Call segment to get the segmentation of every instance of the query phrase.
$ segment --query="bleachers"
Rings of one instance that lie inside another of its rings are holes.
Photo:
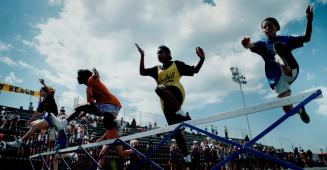
[[[32,150],[36,147],[32,145],[33,146],[24,146],[18,149],[14,148],[8,148],[5,150],[0,150],[0,169],[31,169],[28,157],[32,154]],[[18,109],[5,106],[6,110],[18,112],[21,120],[19,121],[17,131],[5,129],[0,129],[0,133],[5,134],[3,140],[6,141],[10,141],[14,140],[14,136],[21,135],[25,133],[29,128],[24,125],[31,116],[32,112],[25,110]],[[162,141],[165,134],[160,134],[158,135],[150,136],[138,139],[140,144],[138,148],[139,151],[145,154]],[[170,154],[169,150],[170,146],[170,142],[169,142],[160,147],[159,150],[152,156],[152,160],[158,164],[166,169],[169,169],[168,161],[169,161]],[[112,149],[111,150],[107,157],[106,165],[105,169],[111,169],[111,167],[115,167],[118,169],[123,169],[123,166],[131,157],[119,158]],[[95,169],[95,165],[88,159],[85,153],[79,152],[79,161],[75,164],[71,165],[71,168],[80,170],[93,168],[90,169]],[[185,130],[185,138],[187,142],[188,146],[191,146],[193,141],[197,141],[200,143],[207,137],[203,135],[191,132]],[[102,122],[98,122],[96,128],[88,125],[89,134],[96,134],[96,138],[102,136],[104,130]],[[143,127],[132,128],[127,126],[123,134],[125,136],[137,133],[146,129]],[[33,159],[33,163],[37,170],[42,168],[42,161],[41,157],[36,159]],[[97,148],[91,148],[87,150],[97,159],[97,156],[101,148],[99,147]],[[149,163],[145,163],[142,167],[142,169],[153,169]],[[203,155],[201,150],[201,167],[204,168],[204,160]],[[46,151],[47,148],[42,148],[33,154]],[[259,159],[257,160],[253,160],[265,164],[265,162]],[[10,165],[13,166],[16,166],[8,168],[2,168]],[[64,164],[60,163],[60,167],[64,168]],[[239,142],[239,139],[233,139],[234,141]],[[70,146],[74,145],[71,142]],[[0,105],[0,108],[4,107]],[[179,165],[179,168],[183,165]]]
[[[32,111],[18,109],[5,106],[7,111],[18,112],[20,116],[20,120],[18,124],[18,127],[16,132],[12,130],[4,129],[0,129],[0,133],[5,134],[4,141],[11,141],[15,139],[14,136],[18,134],[24,134],[29,128],[24,125],[32,115]],[[19,149],[13,148],[7,148],[7,151],[2,152],[1,161],[3,163],[14,161],[23,163],[19,165],[24,165],[24,168],[28,167],[30,168],[29,162],[28,155],[18,155]],[[158,151],[158,152],[153,155],[153,160],[163,167],[168,167],[168,161],[170,153],[169,152],[170,142],[163,145]],[[150,136],[138,139],[140,143],[140,151],[144,153],[159,143],[163,139],[163,135]],[[102,122],[98,122],[96,128],[92,127],[93,126],[88,125],[88,130],[89,134],[96,134],[96,137],[100,137],[104,132],[104,128]],[[191,142],[195,140],[202,141],[206,136],[195,134],[185,133],[186,140],[190,146]],[[140,132],[140,129],[146,129],[143,127],[139,127],[135,128],[126,128],[127,130],[123,132],[123,136],[134,134]],[[114,159],[121,164],[127,161],[130,158],[119,158],[115,155],[113,150],[108,155],[108,159]],[[85,160],[86,161],[79,161],[78,167],[88,167],[90,164],[90,162]],[[41,166],[42,162],[40,158],[32,160],[39,168]],[[86,154],[79,154],[82,160],[86,159]],[[148,170],[149,166],[146,165],[143,167]],[[98,152],[98,148],[92,152]],[[0,105],[0,108],[4,107]]]

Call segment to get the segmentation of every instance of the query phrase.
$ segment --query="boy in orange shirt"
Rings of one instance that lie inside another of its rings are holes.
[[[68,122],[72,120],[82,113],[86,113],[93,114],[97,116],[103,116],[103,124],[106,129],[106,131],[101,138],[97,140],[97,142],[102,140],[113,139],[118,138],[120,135],[117,130],[119,123],[116,122],[116,120],[118,113],[121,108],[121,105],[118,99],[113,95],[110,92],[100,80],[99,74],[94,67],[92,75],[91,71],[84,69],[78,70],[78,75],[77,79],[79,84],[83,84],[87,86],[86,92],[87,96],[87,104],[80,105],[75,108],[75,112],[69,115],[67,119],[60,120],[53,116],[52,115],[54,126],[58,129],[64,129],[68,123]],[[110,146],[105,144],[99,154],[99,159],[98,163],[102,168],[104,165],[105,159],[108,152],[107,152]],[[119,156],[127,156],[134,152],[131,150],[123,150],[123,145],[115,145],[116,151]]]

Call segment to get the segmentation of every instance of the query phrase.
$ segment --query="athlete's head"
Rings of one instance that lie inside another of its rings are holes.
[[[92,72],[89,70],[85,69],[79,69],[77,73],[78,75],[77,79],[79,84],[83,84],[87,85],[88,80],[91,75],[92,77]]]
[[[269,17],[265,19],[264,19],[261,24],[262,31],[263,31],[268,38],[274,38],[276,36],[276,32],[280,30],[280,26],[278,22],[275,18]]]
[[[158,47],[157,56],[158,54],[158,60],[162,63],[164,63],[171,60],[172,59],[170,49],[166,46],[162,45]]]

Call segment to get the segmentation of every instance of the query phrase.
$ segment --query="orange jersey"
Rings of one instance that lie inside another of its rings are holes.
[[[97,76],[97,78],[92,76],[91,76],[88,81],[88,85],[86,90],[87,96],[87,101],[90,103],[106,104],[111,104],[116,106],[120,108],[121,106],[120,102],[119,101],[114,95],[112,95],[102,82],[100,80]]]

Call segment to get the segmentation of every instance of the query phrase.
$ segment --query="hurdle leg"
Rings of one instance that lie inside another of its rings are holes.
[[[123,144],[131,149],[138,155],[144,159],[148,161],[154,165],[157,169],[163,170],[165,170],[161,167],[156,163],[150,159],[148,158],[143,154],[133,147],[131,146],[127,143],[126,142],[119,139],[119,141],[123,143]]]
[[[243,146],[246,148],[247,148],[251,146],[260,139],[271,131],[283,122],[288,118],[293,115],[301,108],[317,97],[321,95],[322,92],[321,91],[317,91],[305,99],[299,104],[291,110],[285,114],[271,125],[258,135]],[[220,168],[223,164],[221,163],[225,163],[229,161],[237,156],[242,152],[240,150],[236,152],[228,157],[223,161],[213,168]],[[297,169],[300,167],[294,167],[292,166],[292,168]],[[262,157],[262,154],[258,153],[255,154],[260,154]],[[291,167],[287,166],[287,168],[291,168]],[[248,151],[252,152],[252,150],[250,150]],[[274,159],[272,160],[277,160],[275,159]],[[285,163],[284,165],[286,165]]]
[[[68,162],[67,163],[73,162],[72,161],[72,156],[73,158],[76,153],[77,155],[77,151],[75,152],[74,153],[71,157],[70,157]]]
[[[150,159],[150,158],[159,148],[161,146],[166,143],[168,139],[169,139],[174,135],[176,131],[180,129],[180,128],[184,126],[184,123],[183,122],[181,123],[172,131],[167,135],[164,138],[159,144],[148,153],[146,155],[146,159],[141,160],[140,161],[136,166],[135,169],[138,169],[144,162],[144,160],[146,160]]]
[[[80,145],[78,149],[80,149],[84,151],[87,155],[97,166],[97,167],[102,168],[92,156],[93,155],[88,154],[90,153],[86,151],[86,149],[81,146]]]
[[[39,154],[43,161],[43,162],[46,166],[48,170],[50,170],[50,168],[46,162],[46,161],[42,155],[40,154]]]
[[[29,158],[30,163],[33,170],[35,170],[35,167],[34,166],[31,158]]]
[[[62,154],[61,155],[57,150],[57,153],[53,155],[55,156],[57,154],[59,154],[59,155],[68,169],[71,170],[70,166],[68,164],[63,157]]]
[[[223,142],[229,144],[236,146],[241,149],[234,153],[235,155],[236,156],[230,155],[231,159],[225,160],[222,161],[215,165],[216,166],[211,169],[218,169],[233,158],[237,156],[247,150],[247,151],[251,152],[256,156],[264,157],[265,158],[269,159],[282,166],[288,168],[288,167],[294,169],[301,169],[300,167],[296,166],[285,161],[279,159],[258,151],[249,147],[245,147],[242,145],[238,143],[228,140],[227,139],[211,133],[203,130],[199,128],[189,124],[185,123],[185,127],[189,127],[189,128],[200,132],[210,137]]]
[[[149,153],[145,156],[150,157],[161,147],[161,146],[167,142],[167,140],[172,138],[172,137],[175,133],[175,132],[184,126],[184,123],[183,122],[172,131],[167,135],[166,135],[162,141],[154,148],[152,148],[154,149],[149,152],[151,153]]]

